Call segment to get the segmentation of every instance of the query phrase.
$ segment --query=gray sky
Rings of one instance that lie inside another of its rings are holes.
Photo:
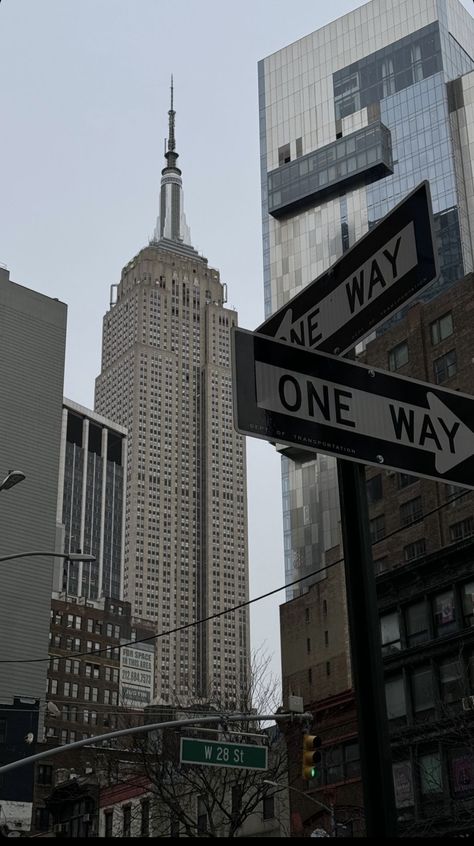
[[[43,0],[1,0],[0,5],[0,96],[2,127],[0,170],[0,262],[8,266],[12,280],[68,303],[68,321],[65,396],[92,408],[94,380],[99,372],[102,318],[108,306],[110,285],[119,281],[121,269],[149,240],[155,225],[169,102],[170,74],[174,75],[177,150],[183,175],[185,210],[194,246],[216,267],[227,284],[229,304],[238,310],[240,326],[253,330],[264,320],[261,239],[257,72],[258,60],[362,4],[356,0],[239,0],[238,4],[219,0]],[[254,597],[284,583],[279,457],[268,443],[247,438],[249,523],[250,595]],[[278,605],[285,599],[284,592],[252,606],[252,648],[262,647],[270,654],[272,672],[280,673]],[[473,0],[461,0],[472,13]]]

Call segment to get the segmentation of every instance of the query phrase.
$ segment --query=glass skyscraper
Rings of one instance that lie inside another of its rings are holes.
[[[380,0],[372,1],[259,62],[259,92],[265,312],[267,317],[318,276],[425,178],[430,181],[440,270],[440,277],[421,297],[433,298],[473,269],[474,225],[474,20],[457,0],[414,0],[389,4]],[[335,459],[327,456],[295,455],[282,457],[282,477],[286,583],[324,566],[327,550],[339,543],[339,510]],[[305,589],[287,589],[287,599]],[[403,311],[390,320],[403,319]]]

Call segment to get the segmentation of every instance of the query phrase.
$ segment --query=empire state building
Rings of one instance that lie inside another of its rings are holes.
[[[237,312],[226,307],[226,288],[217,272],[192,246],[184,215],[181,171],[177,164],[172,84],[166,160],[161,179],[160,210],[153,238],[123,269],[103,322],[101,374],[96,379],[95,410],[128,428],[127,495],[124,553],[123,598],[131,602],[133,615],[156,622],[155,698],[162,705],[212,699],[238,708],[247,686],[249,667],[249,624],[247,608],[219,616],[220,613],[248,600],[248,554],[245,441],[233,428],[230,347],[231,327],[237,324]]]

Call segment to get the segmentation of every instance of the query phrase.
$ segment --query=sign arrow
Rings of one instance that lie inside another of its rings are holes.
[[[262,362],[255,362],[257,407],[266,410],[328,425],[336,429],[353,429],[354,433],[426,451],[434,456],[436,469],[441,475],[474,454],[474,433],[437,397],[430,390],[419,396],[424,405],[415,406],[367,391],[348,388],[347,384],[329,383],[314,376],[295,372],[287,368],[281,368]]]

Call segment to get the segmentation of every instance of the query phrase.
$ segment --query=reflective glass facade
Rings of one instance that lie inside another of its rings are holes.
[[[441,274],[439,280],[422,295],[429,299],[473,269],[474,215],[474,184],[472,168],[472,145],[474,141],[474,20],[457,0],[420,0],[388,6],[380,0],[374,0],[259,62],[259,87],[265,315],[269,316],[306,285],[318,276],[423,179],[430,181]],[[335,461],[322,455],[311,461],[306,454],[301,460],[282,458],[285,570],[287,583],[324,566],[327,551],[339,541],[338,499]],[[304,161],[319,161],[319,156],[375,124],[387,128],[391,146],[391,166],[375,178],[349,184],[335,179],[331,191],[307,193],[303,204],[292,203],[301,187],[300,167]],[[290,173],[297,170],[295,183],[285,185],[287,206],[282,195],[277,206],[275,176]]]
[[[103,597],[120,599],[122,590],[124,513],[124,463],[126,455],[126,434],[124,429],[68,400],[63,410],[63,431],[60,488],[62,492],[62,502],[58,504],[59,510],[58,521],[64,528],[64,551],[92,553],[96,558],[95,562],[65,562],[59,589],[70,595],[94,600]]]
[[[374,122],[350,135],[283,166],[268,175],[268,199],[269,211],[275,218],[292,210],[310,205],[351,185],[366,184],[393,171],[390,132],[379,122]]]

